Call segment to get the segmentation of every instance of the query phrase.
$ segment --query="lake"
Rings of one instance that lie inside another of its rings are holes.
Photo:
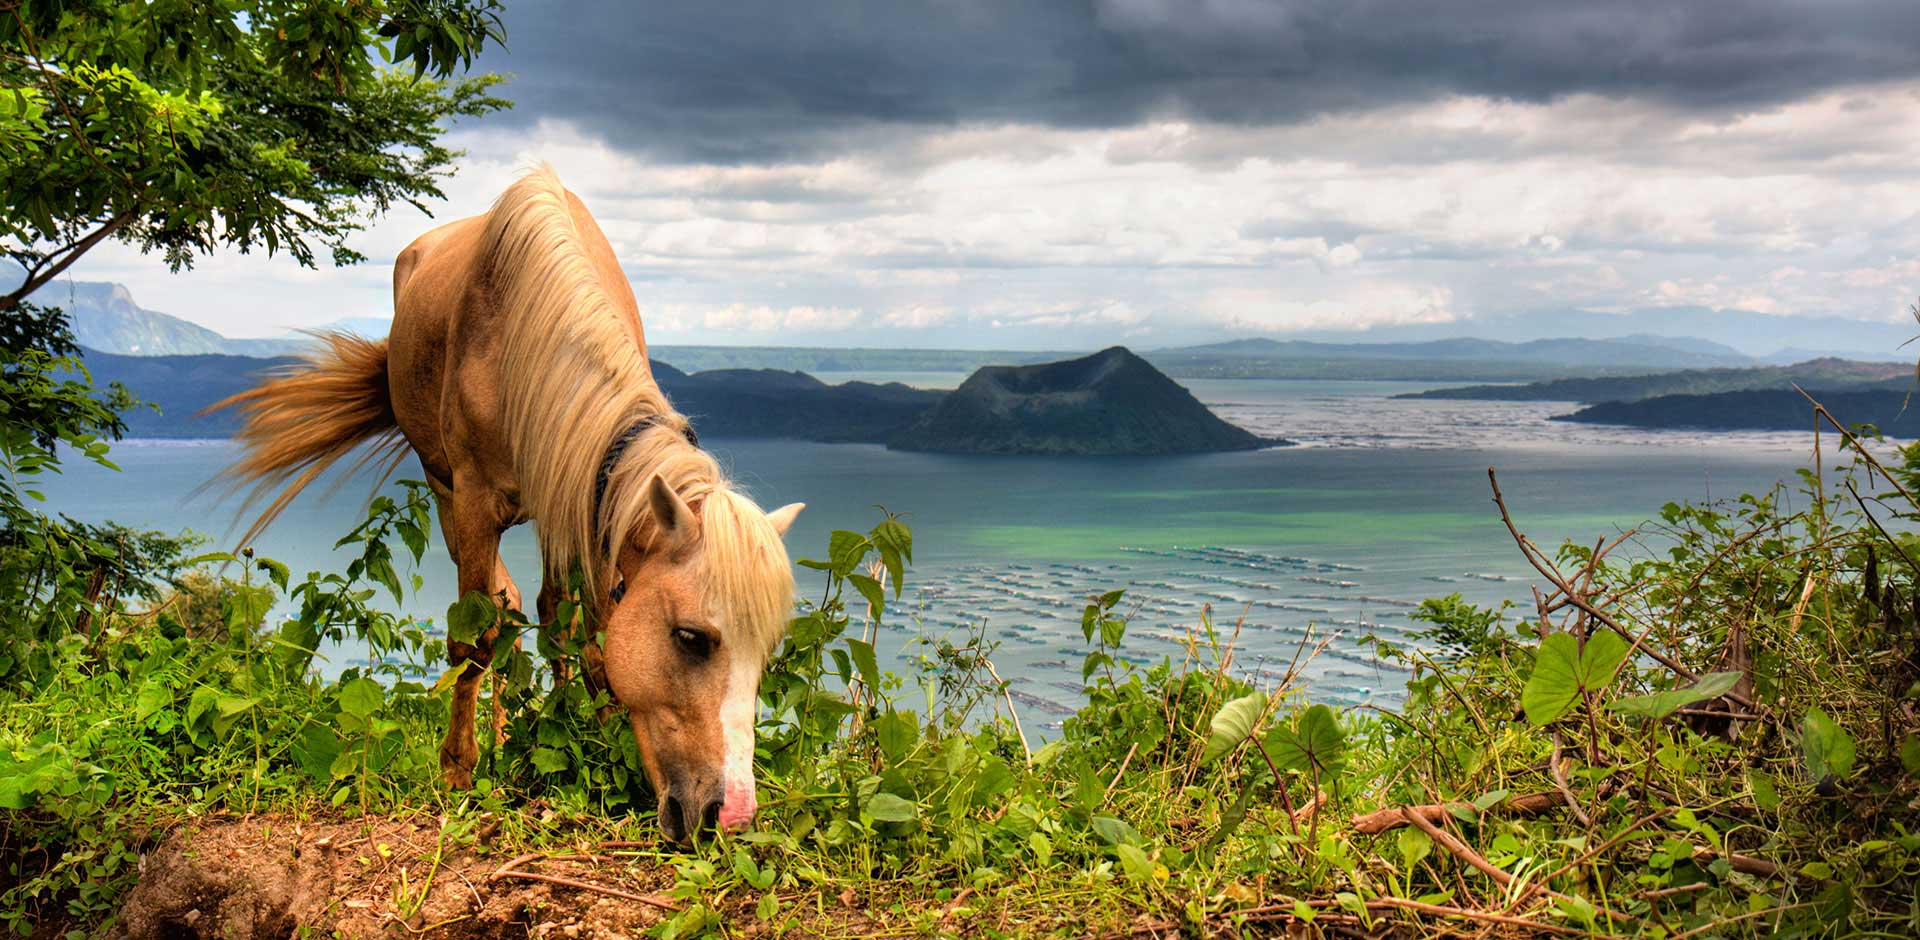
[[[893,452],[879,446],[756,440],[705,441],[763,506],[808,502],[788,541],[795,558],[823,556],[831,529],[866,529],[880,518],[877,505],[902,514],[915,533],[915,558],[902,611],[890,611],[880,635],[885,653],[916,652],[912,641],[984,621],[1002,675],[1015,682],[1024,721],[1044,733],[1074,704],[1084,652],[1078,617],[1087,595],[1126,587],[1132,620],[1125,652],[1142,664],[1176,653],[1177,633],[1198,623],[1206,610],[1229,631],[1243,617],[1238,665],[1252,674],[1281,672],[1306,632],[1342,634],[1307,670],[1316,701],[1396,703],[1405,674],[1367,656],[1361,636],[1404,637],[1419,599],[1456,592],[1482,605],[1529,598],[1529,570],[1506,534],[1490,498],[1486,470],[1495,467],[1519,526],[1542,545],[1617,533],[1655,515],[1664,502],[1728,498],[1787,480],[1810,457],[1810,434],[1653,432],[1546,421],[1568,404],[1393,400],[1390,395],[1431,386],[1411,383],[1192,379],[1184,383],[1225,418],[1264,435],[1286,437],[1300,445],[1246,453],[1164,458],[973,457]],[[114,447],[121,474],[76,462],[48,488],[50,509],[82,518],[231,538],[235,504],[192,493],[237,454],[229,441],[128,441]],[[255,549],[303,571],[341,565],[329,547],[361,517],[368,484],[350,480],[331,494],[319,487],[295,504]],[[436,542],[421,570],[425,586],[408,609],[438,618],[453,598],[454,572]],[[529,599],[537,587],[537,559],[531,531],[510,532],[502,553]],[[953,387],[963,375],[828,375],[827,379],[907,380],[925,387]],[[800,569],[801,593],[818,598],[820,573]],[[355,654],[336,649],[327,668],[343,669]]]

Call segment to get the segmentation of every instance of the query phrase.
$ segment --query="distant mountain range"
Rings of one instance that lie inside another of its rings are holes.
[[[1815,412],[1805,396],[1791,389],[1752,389],[1705,394],[1666,395],[1631,401],[1610,401],[1592,405],[1551,420],[1662,429],[1812,431],[1816,425]],[[1848,425],[1872,424],[1883,433],[1910,440],[1920,435],[1920,414],[1909,391],[1882,388],[1819,392],[1813,395],[1838,420]]]
[[[1642,373],[1652,369],[1678,369],[1752,364],[1753,360],[1723,346],[1700,340],[1643,342],[1557,338],[1516,343],[1476,338],[1455,338],[1409,343],[1334,343],[1256,338],[1145,353],[1151,362],[1178,377],[1231,378],[1332,378],[1452,381],[1471,374],[1499,382],[1567,376]]]
[[[1360,331],[1318,331],[1145,351],[1140,356],[1178,378],[1317,378],[1513,382],[1795,362],[1840,352],[1852,359],[1899,360],[1911,356],[1898,346],[1920,330],[1920,325],[1679,308],[1614,315],[1577,312],[1562,315],[1476,319],[1447,323],[1386,326]],[[310,342],[297,334],[281,339],[233,339],[173,315],[141,308],[123,285],[77,281],[43,290],[43,302],[69,307],[82,345],[119,355],[209,354],[271,356],[297,352]],[[694,373],[726,369],[771,369],[812,373],[851,371],[971,371],[985,365],[1020,365],[1054,361],[1084,354],[1069,350],[984,350],[669,345],[654,347],[653,353]],[[381,317],[352,317],[326,325],[371,336],[383,335],[391,322]]]
[[[32,299],[45,306],[59,306],[67,311],[80,346],[113,354],[133,356],[214,355],[265,357],[295,353],[311,342],[297,335],[284,339],[235,339],[172,315],[144,309],[135,302],[130,291],[122,285],[98,282],[61,283],[37,292]]]
[[[953,393],[915,389],[902,384],[854,382],[830,385],[804,373],[773,370],[718,370],[688,374],[661,361],[652,362],[653,376],[678,408],[709,438],[778,438],[833,442],[883,443],[904,449],[1007,454],[1164,454],[1249,449],[1271,444],[1218,418],[1184,389],[1124,348],[1116,347],[1084,359],[1035,366],[983,368]],[[125,415],[129,436],[151,438],[215,438],[231,436],[241,424],[238,413],[199,414],[209,405],[254,385],[274,370],[298,362],[290,357],[266,359],[220,355],[122,356],[87,349],[84,358],[97,383],[118,382],[159,409],[138,408]]]
[[[805,374],[767,370],[726,370],[689,375],[663,362],[652,363],[656,379],[676,405],[704,433],[716,437],[786,438],[835,442],[883,442],[920,419],[945,395],[897,384],[847,383],[831,386]],[[200,415],[207,406],[259,383],[274,370],[299,363],[294,357],[260,358],[224,355],[126,356],[84,349],[84,360],[96,383],[120,382],[139,398],[159,408],[135,408],[124,415],[130,438],[225,438],[239,428],[240,415],[230,412]]]
[[[1763,389],[1784,390],[1796,384],[1808,389],[1849,390],[1876,388],[1899,391],[1914,385],[1914,367],[1909,363],[1867,362],[1827,358],[1787,365],[1674,371],[1641,375],[1562,379],[1515,385],[1481,385],[1435,389],[1394,396],[1399,398],[1468,400],[1604,402],[1632,401],[1677,394],[1695,395]]]
[[[1647,343],[1652,338],[1715,343],[1760,361],[1779,364],[1826,357],[1874,360],[1912,360],[1912,351],[1900,346],[1920,334],[1920,324],[1909,318],[1879,321],[1827,316],[1768,314],[1743,310],[1694,307],[1663,307],[1612,313],[1581,311],[1536,311],[1506,316],[1480,317],[1436,323],[1382,325],[1359,331],[1320,330],[1293,334],[1298,339],[1344,343],[1367,342],[1422,342],[1445,338],[1472,337],[1519,342],[1573,336]]]

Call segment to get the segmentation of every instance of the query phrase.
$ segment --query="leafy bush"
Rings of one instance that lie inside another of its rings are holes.
[[[929,934],[969,892],[990,906],[1034,912],[1038,931],[1102,922],[1204,934],[1278,922],[1373,930],[1409,917],[1442,932],[1509,918],[1556,929],[1676,937],[1714,928],[1727,934],[1896,935],[1914,930],[1920,847],[1911,810],[1920,794],[1920,544],[1887,528],[1920,520],[1906,495],[1920,478],[1920,447],[1881,467],[1864,432],[1848,436],[1843,464],[1807,474],[1798,512],[1776,491],[1721,506],[1667,506],[1625,563],[1605,543],[1545,553],[1517,538],[1552,587],[1525,617],[1441,597],[1422,605],[1414,644],[1373,648],[1413,669],[1402,708],[1337,710],[1311,702],[1296,669],[1332,640],[1303,644],[1288,675],[1256,687],[1234,669],[1238,636],[1195,623],[1179,655],[1146,665],[1123,653],[1130,617],[1122,591],[1091,594],[1083,612],[1082,706],[1039,748],[1025,737],[983,627],[913,638],[905,670],[885,670],[876,647],[884,618],[912,618],[899,602],[913,563],[913,532],[891,513],[865,532],[835,531],[821,560],[822,592],[801,605],[764,678],[756,760],[765,798],[755,831],[708,840],[672,860],[683,909],[660,928],[664,937],[719,931],[721,899],[743,897],[776,932],[801,922],[800,898],[871,892]],[[218,810],[359,815],[435,811],[468,839],[482,816],[508,820],[516,849],[567,841],[566,819],[648,818],[653,804],[627,724],[576,667],[577,645],[476,594],[447,610],[446,632],[464,640],[502,623],[488,688],[500,716],[470,793],[440,790],[436,748],[447,716],[445,639],[432,623],[384,611],[407,603],[430,520],[424,488],[407,483],[338,543],[352,553],[343,572],[305,575],[245,553],[184,557],[183,543],[127,532],[107,540],[117,564],[92,591],[102,553],[81,545],[0,586],[25,615],[0,629],[1,915],[20,933],[52,920],[105,924],[151,842],[186,818]],[[103,462],[116,403],[46,377],[59,358],[27,354],[11,361],[35,402],[7,414],[70,416],[6,432],[6,545],[60,545],[72,527],[27,508],[31,477],[57,469],[55,440]],[[314,663],[348,649],[367,654],[324,679]],[[557,607],[562,624],[584,614],[575,596]]]

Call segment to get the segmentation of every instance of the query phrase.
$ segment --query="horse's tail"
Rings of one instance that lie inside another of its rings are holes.
[[[315,333],[324,346],[307,356],[305,362],[285,370],[261,384],[209,406],[202,414],[237,406],[245,420],[236,436],[246,453],[216,479],[229,481],[233,489],[251,488],[242,512],[270,496],[272,500],[248,529],[240,544],[249,543],[271,524],[304,489],[341,458],[365,442],[376,441],[353,465],[354,470],[374,461],[385,462],[382,482],[405,454],[406,444],[399,432],[389,390],[387,343],[339,332]]]

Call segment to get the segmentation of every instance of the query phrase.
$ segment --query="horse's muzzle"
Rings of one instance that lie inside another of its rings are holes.
[[[714,786],[689,786],[673,785],[660,803],[658,815],[663,832],[670,841],[686,845],[702,834],[717,830],[724,802],[723,790]]]

